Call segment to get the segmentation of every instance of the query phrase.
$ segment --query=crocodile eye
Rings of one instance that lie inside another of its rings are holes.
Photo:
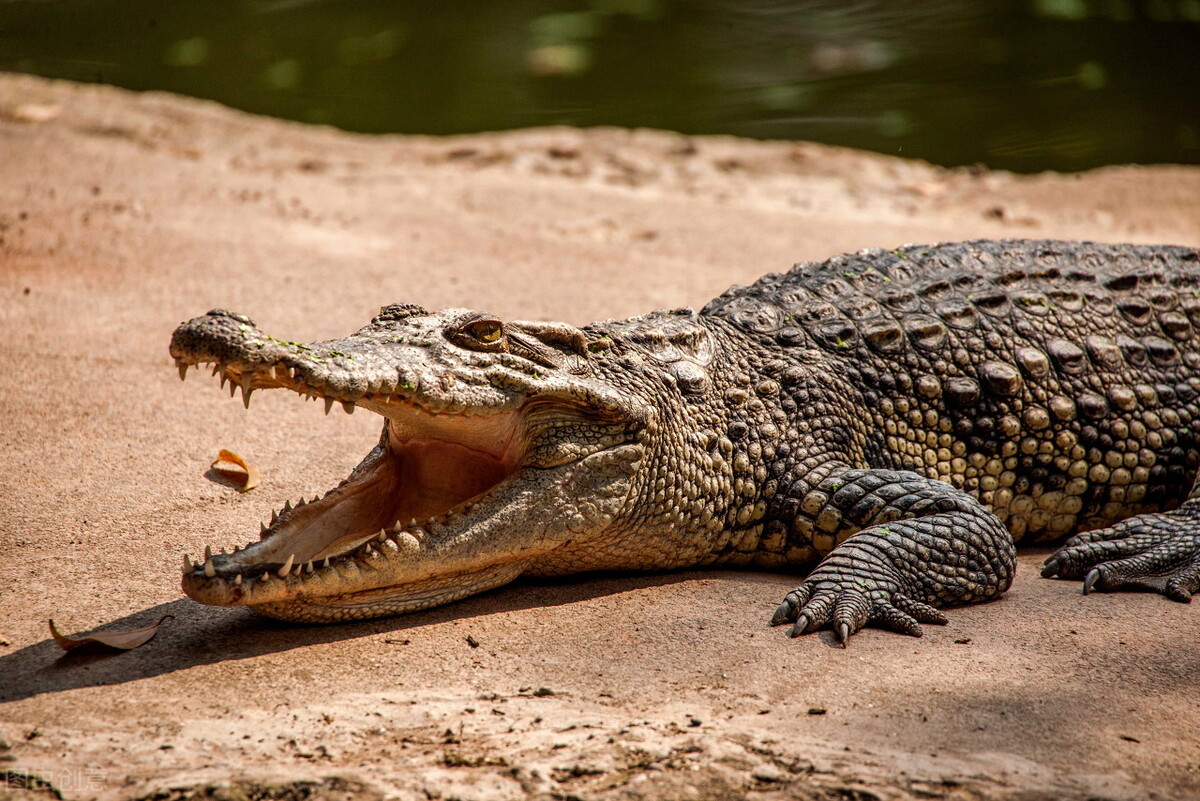
[[[489,344],[493,344],[499,342],[502,336],[502,326],[499,321],[490,319],[486,319],[473,322],[466,326],[464,330],[468,335],[482,343]]]

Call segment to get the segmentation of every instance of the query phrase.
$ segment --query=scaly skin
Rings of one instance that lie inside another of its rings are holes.
[[[268,338],[245,317],[218,310],[180,326],[170,345],[181,371],[205,362],[244,392],[277,386],[388,417],[380,442],[344,484],[310,503],[286,507],[255,544],[184,566],[183,590],[202,603],[248,605],[267,615],[299,621],[334,621],[397,613],[443,603],[529,575],[728,564],[813,570],[776,610],[772,623],[792,623],[792,635],[831,626],[843,640],[868,623],[919,636],[921,623],[945,623],[940,609],[999,597],[1013,581],[1014,542],[1068,539],[1042,574],[1085,579],[1085,590],[1140,587],[1186,601],[1200,588],[1200,494],[1194,485],[1200,451],[1200,253],[1194,249],[1029,241],[979,241],[860,252],[732,288],[698,313],[683,309],[575,328],[564,324],[505,322],[477,312],[391,306],[346,340],[301,345]]]

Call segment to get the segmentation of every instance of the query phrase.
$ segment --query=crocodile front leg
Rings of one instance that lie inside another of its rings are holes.
[[[1198,477],[1186,501],[1178,508],[1169,512],[1146,514],[1126,519],[1108,527],[1078,534],[1065,542],[1062,547],[1048,558],[1041,576],[1084,580],[1084,591],[1101,590],[1138,589],[1156,591],[1174,600],[1186,603],[1200,590],[1200,477]]]
[[[806,511],[816,519],[832,511],[861,529],[830,552],[799,587],[788,594],[771,619],[772,625],[793,622],[792,637],[830,625],[843,643],[866,624],[876,625],[913,636],[921,636],[920,623],[944,624],[947,620],[937,609],[998,598],[1011,585],[1015,568],[1015,550],[1010,534],[998,518],[975,499],[945,483],[909,471],[846,469],[836,470],[805,496]]]

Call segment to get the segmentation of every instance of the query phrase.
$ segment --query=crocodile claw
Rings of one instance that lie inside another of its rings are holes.
[[[1187,603],[1200,588],[1200,507],[1193,501],[1171,512],[1145,515],[1122,521],[1108,528],[1088,532],[1073,537],[1046,560],[1041,576],[1083,580],[1083,593],[1129,589],[1156,591],[1173,600]]]
[[[797,611],[794,604],[791,600],[790,594],[778,607],[775,611],[770,622],[770,626],[777,626],[794,619]]]
[[[794,626],[792,628],[789,632],[789,637],[794,638],[798,637],[806,633],[811,622],[806,615],[801,614],[796,617]]]
[[[851,636],[870,624],[909,636],[919,637],[923,635],[921,624],[944,625],[949,621],[940,611],[929,605],[912,599],[898,592],[881,588],[868,591],[859,586],[839,587],[827,579],[820,582],[815,591],[810,588],[811,579],[790,593],[776,610],[771,620],[773,627],[788,622],[794,623],[788,635],[795,638],[827,625],[831,627],[844,647]]]

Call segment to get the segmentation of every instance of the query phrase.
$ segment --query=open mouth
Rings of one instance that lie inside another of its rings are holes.
[[[269,616],[302,622],[333,622],[414,611],[446,603],[502,585],[527,571],[547,575],[621,563],[620,552],[607,546],[603,535],[626,506],[645,447],[641,438],[652,409],[635,398],[588,379],[586,334],[534,323],[509,325],[468,310],[445,310],[435,314],[414,306],[386,306],[369,325],[346,339],[305,344],[271,338],[245,316],[218,308],[178,326],[169,346],[183,379],[192,367],[206,364],[247,405],[257,390],[282,388],[350,413],[362,406],[385,419],[381,440],[341,484],[318,497],[285,506],[262,528],[259,539],[229,553],[206,549],[202,558],[183,557],[182,588],[191,599],[211,605],[244,605]]]
[[[203,559],[183,558],[183,589],[192,598],[208,604],[268,606],[279,600],[336,595],[344,603],[380,587],[368,575],[381,560],[419,555],[430,533],[453,524],[483,498],[519,471],[526,447],[524,417],[521,410],[495,410],[481,415],[429,410],[410,400],[388,395],[363,395],[356,402],[329,398],[288,369],[251,374],[217,363],[213,371],[243,390],[247,405],[252,390],[281,385],[326,403],[326,413],[338,401],[350,412],[358,405],[382,415],[386,419],[380,442],[343,482],[320,497],[285,504],[262,529],[260,540],[228,553],[206,549]],[[437,592],[436,604],[448,600]]]

